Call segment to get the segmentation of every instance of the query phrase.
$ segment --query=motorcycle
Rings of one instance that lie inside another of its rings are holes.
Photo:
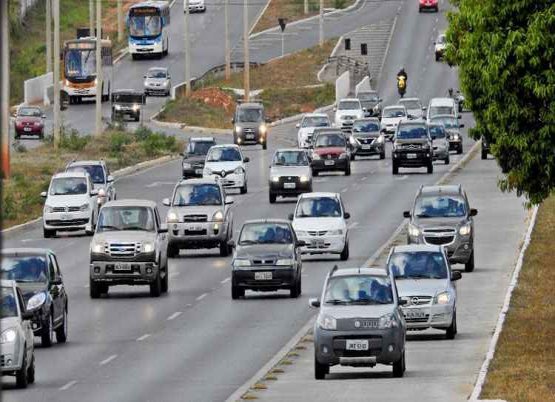
[[[403,98],[406,91],[406,79],[404,76],[400,76],[396,78],[398,79],[397,85],[399,94],[401,98]]]
[[[458,110],[461,114],[464,110],[464,102],[465,100],[464,95],[461,94],[460,90],[456,90],[456,93],[453,88],[449,88],[448,93],[450,98],[454,99],[457,105],[458,105]]]

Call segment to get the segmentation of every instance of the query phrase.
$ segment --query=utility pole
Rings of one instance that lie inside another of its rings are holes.
[[[122,0],[117,0],[117,16],[118,22],[117,20],[118,38],[118,42],[121,42],[123,39],[123,13]]]
[[[95,125],[96,129],[94,133],[98,136],[102,135],[103,128],[102,125],[102,89],[103,85],[102,64],[102,52],[101,54],[102,46],[101,22],[102,15],[101,10],[102,0],[96,0],[96,102]]]
[[[304,0],[304,14],[308,14],[309,12],[309,5],[308,0]]]
[[[54,61],[53,76],[53,90],[54,94],[53,117],[54,121],[53,130],[54,147],[59,147],[61,138],[60,133],[60,120],[61,116],[60,93],[60,4],[60,0],[52,0],[53,11],[54,31],[53,57]]]
[[[229,80],[231,72],[231,56],[230,51],[229,28],[229,0],[224,0],[225,27],[225,80]]]
[[[323,47],[324,41],[324,0],[320,0],[319,19],[319,43],[320,47]]]
[[[52,72],[52,12],[52,7],[51,0],[46,0],[46,59],[46,73]]]
[[[244,101],[248,103],[250,96],[250,66],[249,43],[249,37],[248,33],[249,29],[248,18],[248,0],[244,0],[243,25],[244,25],[243,30],[244,54]]]
[[[185,0],[184,9],[185,7],[184,14],[184,24],[185,56],[185,96],[189,98],[191,90],[190,85],[190,46],[189,39],[190,41],[189,34],[189,0]]]
[[[94,0],[89,0],[89,37],[91,37],[95,36],[94,33],[94,17],[95,19],[94,12]]]
[[[10,178],[10,151],[11,143],[10,136],[9,85],[9,40],[9,26],[8,11],[9,1],[0,1],[0,58],[2,61],[0,64],[0,118],[1,142],[1,161],[3,178]]]

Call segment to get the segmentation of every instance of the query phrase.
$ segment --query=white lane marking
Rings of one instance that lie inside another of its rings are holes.
[[[364,181],[368,179],[367,178],[369,177],[365,176],[361,178],[360,181]]]
[[[150,337],[151,335],[149,334],[145,334],[141,336],[136,339],[137,342],[139,342],[144,340]]]
[[[196,298],[196,301],[200,301],[205,298],[208,294],[209,293],[204,293],[202,294]]]
[[[90,288],[88,287],[91,285],[87,284],[82,287],[86,288]]]
[[[327,178],[322,178],[318,179],[314,179],[313,182],[316,183],[323,183],[329,181],[329,179]]]
[[[167,319],[168,321],[173,320],[178,317],[183,313],[179,311],[176,312],[170,315]]]
[[[186,304],[185,308],[186,307],[189,308],[193,306],[193,304]]]
[[[348,191],[348,190],[347,186],[345,189],[344,187],[341,191],[341,193],[344,193]]]
[[[21,242],[24,243],[35,241],[35,239],[22,239]]]
[[[78,382],[74,380],[67,383],[63,386],[59,388],[60,391],[64,391],[70,388]]]
[[[169,274],[169,278],[174,278],[180,275],[180,272],[173,272]]]
[[[220,282],[222,283],[220,284],[224,284],[230,281],[231,279],[232,278],[228,277],[226,278]]]
[[[107,364],[117,358],[117,356],[119,355],[115,354],[113,355],[112,355],[100,362],[99,365],[102,366]]]
[[[399,176],[395,179],[399,181],[404,180],[405,180],[409,177],[406,175],[401,175],[403,176]]]
[[[359,223],[358,222],[355,222],[351,223],[349,226],[348,224],[348,229],[352,229],[356,227],[356,225],[357,227]]]

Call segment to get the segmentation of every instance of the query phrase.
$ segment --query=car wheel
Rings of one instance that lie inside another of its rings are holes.
[[[100,297],[101,295],[101,293],[100,284],[97,284],[96,282],[91,279],[90,280],[89,286],[90,298],[92,299],[96,299]]]
[[[428,174],[432,174],[433,172],[433,161],[430,161],[427,166],[427,172]]]
[[[262,145],[263,150],[267,150],[267,144],[265,141]]]
[[[64,309],[63,316],[63,320],[61,325],[55,330],[56,334],[56,339],[58,343],[65,343],[67,340],[68,321],[67,312],[67,305]]]
[[[244,297],[245,291],[245,290],[238,287],[232,284],[231,289],[231,296],[233,300],[236,300],[242,297]]]
[[[397,175],[399,173],[399,169],[398,165],[394,162],[392,164],[392,173],[393,175]]]
[[[27,375],[28,381],[29,384],[33,384],[35,381],[35,361],[34,354],[33,352],[32,360],[30,365],[28,369]]]
[[[436,52],[435,56],[435,60],[436,62],[440,61],[440,57]]]
[[[269,197],[269,202],[272,204],[276,202],[276,200],[277,196],[275,194],[271,194],[270,192]]]
[[[465,272],[473,272],[475,267],[474,258],[474,253],[473,250],[469,259],[465,264]]]
[[[319,172],[314,170],[313,169],[312,174],[315,178],[316,177],[319,175]]]
[[[161,281],[161,290],[163,293],[167,293],[169,288],[169,273],[167,265],[166,266],[164,272],[165,273],[164,277]]]
[[[220,256],[223,257],[227,257],[229,254],[229,248],[227,243],[225,240],[220,242]]]
[[[405,352],[403,351],[401,358],[397,361],[393,363],[393,376],[397,378],[399,378],[403,377],[405,369]]]
[[[351,174],[351,168],[350,164],[348,164],[346,169],[345,170],[345,176],[350,176]]]
[[[293,283],[290,289],[290,297],[293,298],[298,298],[300,294],[300,279]]]
[[[41,343],[42,347],[51,347],[53,342],[53,321],[52,314],[53,313],[49,312],[48,319],[46,323],[43,323],[43,326],[41,334]]]
[[[150,296],[153,297],[158,297],[160,296],[162,291],[162,287],[160,273],[158,273],[155,279],[150,285]]]
[[[56,231],[55,230],[51,230],[45,229],[43,227],[43,234],[44,238],[50,238],[55,237],[56,233]]]
[[[167,257],[170,258],[176,258],[179,254],[179,249],[177,246],[170,244],[169,244],[167,248]]]
[[[447,328],[446,333],[446,338],[450,340],[453,340],[455,337],[457,333],[457,328],[456,311],[454,311],[451,325]]]
[[[487,151],[482,150],[481,154],[481,158],[482,160],[486,160],[488,155]]]
[[[457,154],[462,154],[463,152],[463,148],[462,144],[463,143],[459,144],[457,151]]]
[[[133,60],[137,60],[138,56],[137,54],[132,54],[132,58]]]
[[[381,152],[379,156],[380,160],[384,160],[386,155],[385,154],[385,150]]]
[[[449,153],[446,158],[444,160],[445,165],[449,165],[450,163],[450,158]]]
[[[240,194],[246,194],[248,190],[247,189],[247,183],[245,182],[244,186],[240,188]]]
[[[324,364],[320,364],[315,355],[314,362],[314,367],[315,379],[319,380],[323,380],[328,373],[329,375],[329,366]]]
[[[27,355],[26,350],[23,355],[22,364],[22,365],[21,369],[16,372],[16,386],[19,388],[26,388],[28,384],[28,370],[26,366],[27,366]],[[26,345],[25,347],[24,345],[24,351],[25,349]]]
[[[346,242],[343,250],[340,255],[340,259],[343,261],[344,261],[348,260],[349,256],[349,246],[348,242]]]

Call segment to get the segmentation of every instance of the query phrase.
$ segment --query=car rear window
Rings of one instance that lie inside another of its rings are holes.
[[[174,198],[173,203],[174,206],[216,206],[221,205],[222,201],[219,185],[214,184],[185,184],[177,187]]]
[[[287,224],[269,223],[250,223],[243,226],[239,240],[239,245],[260,244],[289,244],[293,242],[293,234],[290,228]]]

